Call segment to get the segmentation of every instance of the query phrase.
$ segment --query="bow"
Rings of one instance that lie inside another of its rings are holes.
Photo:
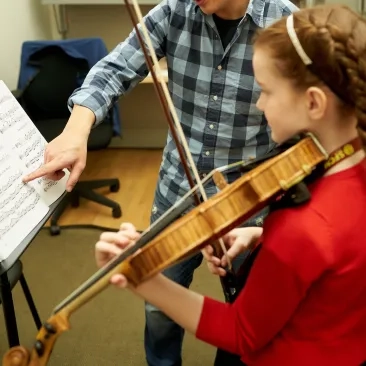
[[[127,9],[144,55],[148,68],[153,79],[155,90],[162,107],[174,140],[178,150],[179,156],[181,161],[190,186],[192,190],[196,187],[187,163],[187,158],[191,168],[203,201],[207,201],[207,196],[191,153],[181,125],[178,118],[175,108],[166,84],[163,78],[162,71],[146,26],[139,6],[136,0],[131,0],[135,13],[132,11],[129,0],[124,0]],[[215,255],[219,257],[226,255],[228,266],[227,276],[219,278],[227,301],[235,291],[236,292],[234,283],[235,281],[235,276],[232,270],[231,262],[227,255],[227,250],[221,238],[216,242],[211,243],[214,249]],[[215,176],[218,186],[225,186],[225,180],[217,170]],[[201,203],[196,190],[195,188],[194,199],[197,206]],[[147,45],[147,48],[138,28],[137,20],[139,22]],[[184,149],[183,153],[182,145]]]

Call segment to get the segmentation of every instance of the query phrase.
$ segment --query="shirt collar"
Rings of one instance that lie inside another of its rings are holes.
[[[253,20],[256,25],[261,28],[264,28],[265,24],[264,17],[265,4],[266,0],[250,0],[246,13],[246,15],[249,15]],[[196,12],[201,9],[199,7],[196,3],[195,6],[195,10]]]

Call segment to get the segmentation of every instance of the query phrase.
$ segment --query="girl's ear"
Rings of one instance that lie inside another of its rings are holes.
[[[306,92],[306,105],[309,117],[313,120],[318,120],[324,118],[328,104],[328,97],[325,92],[321,88],[317,87],[309,87]]]

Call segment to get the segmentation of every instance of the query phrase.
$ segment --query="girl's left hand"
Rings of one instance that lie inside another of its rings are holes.
[[[128,223],[123,223],[120,227],[119,232],[105,232],[101,234],[100,239],[95,246],[95,256],[96,262],[98,267],[103,267],[115,257],[120,254],[130,246],[135,244],[136,240],[139,239],[140,235],[132,224]],[[110,282],[118,287],[123,288],[127,287],[128,283],[126,277],[121,274],[116,274],[111,277]]]

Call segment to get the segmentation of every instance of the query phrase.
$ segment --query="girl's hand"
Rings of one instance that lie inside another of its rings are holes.
[[[234,229],[227,234],[222,238],[226,247],[228,248],[227,255],[230,261],[238,255],[246,250],[250,250],[257,241],[262,234],[263,230],[261,227],[247,227],[243,228],[238,228]],[[204,256],[208,263],[208,267],[211,273],[222,276],[225,276],[226,272],[224,268],[228,265],[227,258],[225,255],[221,258],[215,257],[213,254],[213,247],[209,245],[202,251]]]
[[[118,232],[105,232],[101,234],[100,239],[95,246],[95,255],[96,263],[98,267],[103,267],[115,257],[120,254],[129,247],[135,244],[136,240],[138,240],[140,236],[135,227],[130,223],[122,223]],[[127,280],[122,274],[113,275],[110,282],[115,285],[119,287],[124,288],[128,286]]]

